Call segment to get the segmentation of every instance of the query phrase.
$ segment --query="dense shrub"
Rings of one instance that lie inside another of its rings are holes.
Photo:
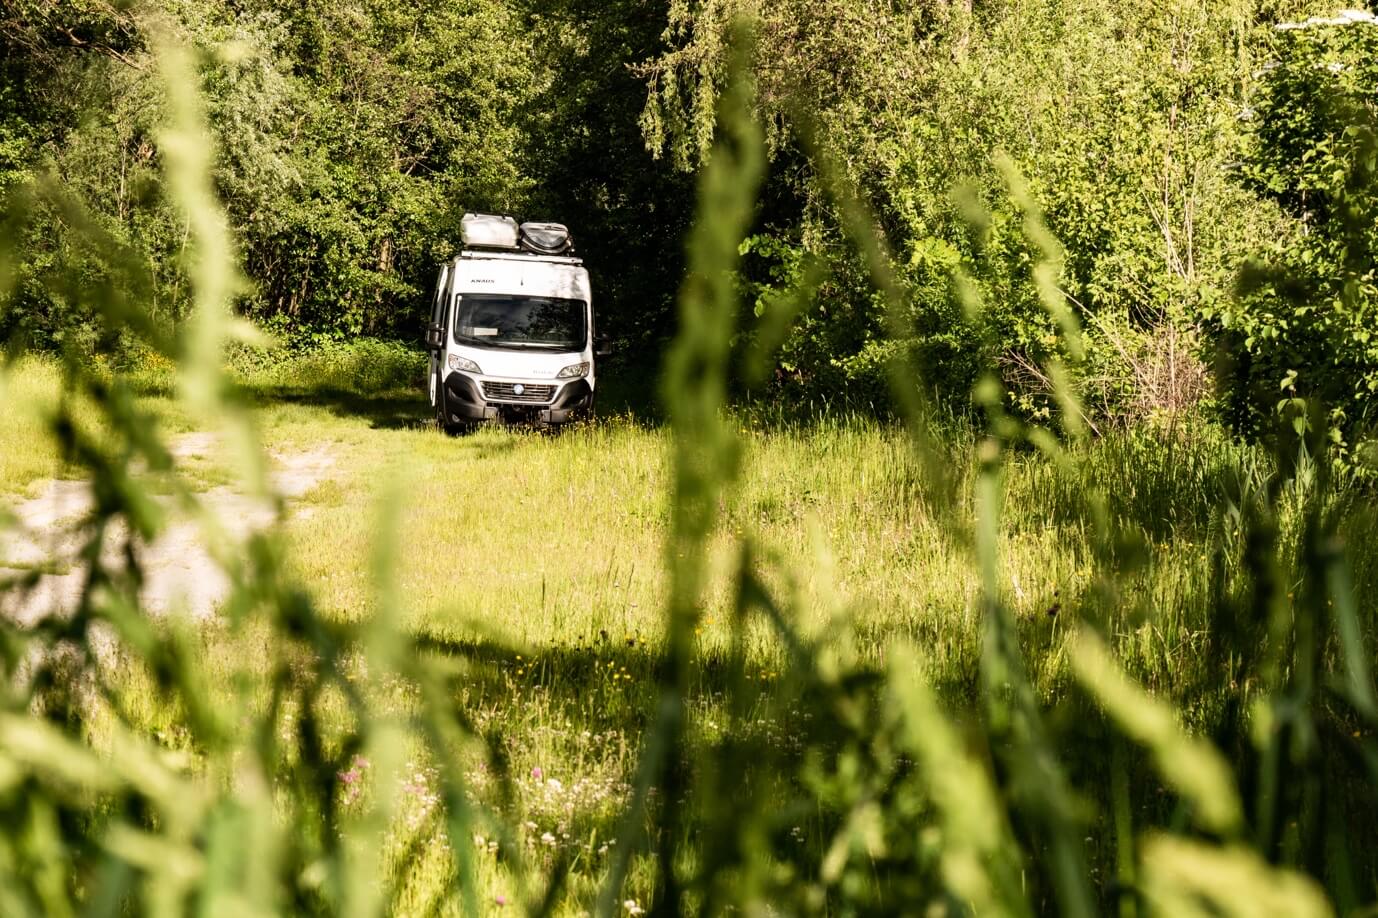
[[[21,191],[30,179],[57,181],[72,207],[5,208],[29,218],[0,332],[21,332],[37,347],[58,347],[84,328],[79,285],[108,284],[113,274],[138,267],[146,282],[136,293],[164,322],[180,321],[190,302],[183,278],[187,227],[168,203],[160,172],[164,154],[157,131],[168,101],[151,74],[157,36],[171,36],[198,50],[198,72],[218,150],[213,179],[234,230],[246,279],[236,305],[257,321],[291,332],[410,334],[420,326],[419,310],[440,260],[453,254],[464,209],[508,209],[520,207],[531,182],[522,174],[523,122],[515,115],[534,90],[534,67],[513,5],[491,0],[460,5],[377,0],[167,4],[50,3],[26,1],[0,15],[0,41],[7,78],[0,94],[0,193]],[[113,341],[83,341],[83,347],[109,350]],[[88,223],[110,243],[94,244]]]
[[[905,321],[928,382],[961,402],[979,364],[994,352],[1006,370],[1013,405],[1032,417],[1048,410],[1047,381],[1032,370],[1063,354],[1031,274],[1047,256],[1009,193],[1009,171],[998,166],[1003,152],[1060,241],[1056,284],[1087,326],[1087,360],[1069,362],[1093,412],[1110,419],[1176,409],[1205,395],[1195,327],[1228,300],[1241,260],[1286,230],[1276,205],[1251,194],[1227,166],[1238,158],[1242,109],[1269,49],[1267,22],[1310,5],[1253,2],[1160,6],[1042,0],[1030,3],[857,5],[788,0],[760,13],[761,47],[753,64],[762,119],[771,124],[775,165],[762,219],[777,244],[800,247],[781,264],[820,259],[831,271],[781,351],[785,382],[814,381],[818,391],[860,389],[869,401],[888,330],[884,310],[838,240],[841,215],[820,184],[816,150],[828,150],[871,206],[892,246],[909,305]],[[723,35],[739,1],[673,6],[670,32],[676,47],[646,67],[650,94],[644,119],[653,146],[687,165],[712,139],[713,98],[723,76]],[[965,274],[982,310],[974,325],[954,299],[950,278],[957,267]],[[1183,367],[1170,387],[1154,367]],[[746,267],[752,284],[763,280],[750,261]]]
[[[1269,431],[1293,398],[1317,399],[1328,409],[1337,436],[1360,437],[1378,422],[1378,175],[1378,18],[1365,12],[1280,25],[1274,45],[1276,60],[1270,65],[1250,116],[1250,142],[1242,173],[1258,194],[1278,203],[1292,219],[1295,229],[1260,251],[1243,276],[1240,298],[1221,307],[1213,317],[1226,370],[1221,379],[1229,418],[1239,429],[1253,433]]]
[[[398,342],[361,337],[351,341],[331,341],[300,348],[265,349],[241,346],[231,351],[228,358],[228,369],[235,379],[253,388],[323,392],[379,393],[402,388],[420,388],[425,375],[425,353]]]

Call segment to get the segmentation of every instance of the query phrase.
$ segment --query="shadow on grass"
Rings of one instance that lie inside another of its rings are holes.
[[[373,429],[424,429],[434,424],[423,392],[410,389],[394,389],[373,393],[362,393],[347,389],[328,387],[296,387],[272,386],[245,389],[246,396],[254,402],[290,404],[324,408],[339,417],[366,420]]]
[[[1145,432],[1116,433],[1095,441],[1070,475],[1028,453],[1019,453],[1012,464],[1019,472],[1012,480],[1010,502],[1023,510],[1011,516],[1015,530],[1040,531],[1050,525],[1084,528],[1092,525],[1084,496],[1093,487],[1106,495],[1108,514],[1135,544],[1144,540],[1165,543],[1184,537],[1202,540],[1213,522],[1213,509],[1232,481],[1248,480],[1248,452],[1213,435],[1184,439],[1160,457],[1160,442]],[[347,386],[260,386],[245,387],[242,394],[253,403],[302,405],[325,409],[338,417],[362,420],[376,430],[424,430],[433,426],[430,407],[421,386],[362,391]],[[738,407],[745,425],[762,432],[811,438],[820,433],[825,444],[840,432],[897,430],[888,422],[861,414],[793,413],[746,403]],[[664,422],[655,409],[654,374],[642,366],[612,365],[599,379],[598,412],[602,417],[623,418],[652,428]],[[957,486],[972,463],[971,431],[956,416],[944,418],[934,438],[946,468],[958,472],[946,485]],[[926,510],[954,531],[961,531],[963,520],[951,516],[962,509],[958,502],[931,500]]]
[[[324,408],[339,417],[365,419],[373,429],[399,430],[428,428],[433,425],[432,412],[422,384],[369,391],[349,387],[312,385],[273,385],[251,384],[242,387],[241,392],[246,399],[259,404],[284,403]],[[655,374],[628,367],[613,367],[600,376],[598,382],[598,413],[606,417],[625,416],[656,425],[662,420],[655,403]]]
[[[698,794],[766,794],[769,802],[757,804],[774,856],[815,864],[845,821],[848,794],[816,784],[819,775],[874,777],[884,806],[904,780],[910,766],[874,759],[873,732],[884,717],[884,664],[859,665],[835,680],[818,671],[757,659],[741,667],[722,650],[705,650],[695,664],[688,701],[691,721],[682,751],[686,772],[699,775]],[[660,650],[637,639],[595,631],[569,645],[551,644],[519,651],[490,640],[424,635],[420,641],[426,652],[467,663],[455,692],[462,704],[504,713],[501,729],[519,739],[544,724],[564,724],[566,734],[612,730],[629,737],[645,737],[654,724],[666,660]],[[1081,793],[1103,805],[1087,811],[1107,814],[1112,734],[1095,708],[1077,692],[1059,697],[1048,715],[1057,733],[1062,762]],[[998,756],[982,726],[975,657],[924,674],[953,717],[972,754],[996,768]],[[1172,817],[1173,802],[1142,755],[1130,753],[1135,812],[1159,824]],[[1115,851],[1107,821],[1087,825],[1093,859],[1109,877]],[[704,810],[690,812],[691,836],[705,829]],[[874,865],[883,873],[908,870],[903,858]],[[1116,893],[1108,886],[1100,891],[1105,908],[1113,905]],[[1042,847],[1038,837],[1024,838],[1031,848]]]
[[[514,693],[535,689],[555,708],[592,715],[601,728],[613,727],[640,732],[650,725],[659,701],[659,692],[669,664],[659,642],[649,643],[640,633],[617,633],[597,627],[572,639],[521,647],[485,637],[422,631],[414,636],[421,653],[466,663],[462,689],[468,704],[510,701]],[[724,714],[735,704],[753,722],[791,735],[784,747],[793,749],[800,740],[827,745],[832,728],[825,717],[815,717],[811,712],[831,709],[844,694],[868,707],[875,703],[884,669],[882,662],[858,663],[840,683],[833,684],[817,670],[791,665],[784,659],[751,657],[738,662],[725,647],[702,648],[694,661],[689,700],[706,715],[719,708]],[[974,653],[966,661],[927,674],[936,692],[961,708],[975,708],[978,678]]]

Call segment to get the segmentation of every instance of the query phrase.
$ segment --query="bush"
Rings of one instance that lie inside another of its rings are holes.
[[[307,348],[264,349],[239,346],[228,355],[228,368],[233,376],[247,387],[304,391],[319,390],[372,394],[403,388],[420,387],[425,374],[425,354],[396,341],[368,338],[361,338],[351,341],[326,342]]]
[[[1236,428],[1252,435],[1267,434],[1276,424],[1275,417],[1298,399],[1314,399],[1326,407],[1336,437],[1351,441],[1378,424],[1374,396],[1378,391],[1378,173],[1378,49],[1378,18],[1364,12],[1279,26],[1275,61],[1256,104],[1243,173],[1259,195],[1277,202],[1292,219],[1295,231],[1256,257],[1242,274],[1239,297],[1212,316],[1224,368],[1221,381],[1227,417]]]

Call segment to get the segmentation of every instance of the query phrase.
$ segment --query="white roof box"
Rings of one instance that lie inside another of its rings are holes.
[[[510,217],[486,214],[466,213],[461,219],[461,238],[465,247],[517,250],[519,241],[519,230],[517,222]]]

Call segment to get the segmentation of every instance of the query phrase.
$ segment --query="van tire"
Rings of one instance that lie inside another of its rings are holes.
[[[453,435],[457,433],[457,427],[448,420],[445,402],[445,390],[437,372],[434,377],[436,394],[434,408],[436,425],[441,432],[447,435]]]

